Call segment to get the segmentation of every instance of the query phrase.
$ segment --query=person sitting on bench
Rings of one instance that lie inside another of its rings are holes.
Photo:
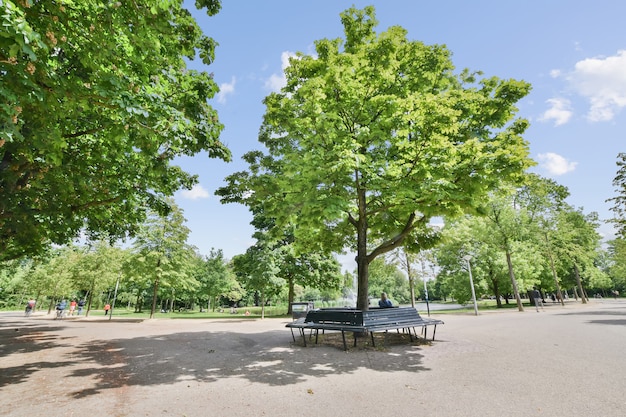
[[[384,292],[382,293],[381,294],[381,298],[379,301],[379,307],[382,308],[388,308],[393,307],[392,301],[387,298],[387,294]]]

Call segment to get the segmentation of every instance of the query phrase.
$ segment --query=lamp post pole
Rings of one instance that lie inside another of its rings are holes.
[[[422,274],[424,290],[424,296],[426,304],[428,317],[430,317],[429,300],[427,285],[427,276],[425,270],[425,264],[424,259],[421,260],[422,270]]]
[[[476,298],[475,291],[472,274],[470,262],[471,256],[467,255],[462,258],[466,261],[468,269],[471,288],[472,296],[474,307],[475,314],[477,317],[478,313],[478,310]]]

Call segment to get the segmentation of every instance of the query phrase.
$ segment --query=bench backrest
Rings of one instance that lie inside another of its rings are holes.
[[[342,324],[356,326],[363,326],[363,313],[361,310],[345,309],[319,309],[317,310],[312,310],[308,311],[304,322],[335,324]]]
[[[364,324],[371,324],[379,322],[390,322],[412,320],[421,320],[421,317],[416,309],[412,307],[403,307],[399,308],[385,308],[368,310],[363,312],[363,316]]]

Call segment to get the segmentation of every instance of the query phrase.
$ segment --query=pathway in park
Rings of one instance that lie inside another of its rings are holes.
[[[299,341],[294,344],[285,319],[248,320],[235,318],[226,320],[149,320],[141,321],[89,319],[53,320],[42,315],[25,319],[20,313],[0,313],[0,416],[291,416],[314,415],[337,416],[551,416],[626,416],[626,361],[623,354],[626,343],[626,300],[594,299],[587,305],[571,302],[564,307],[551,304],[539,313],[532,309],[457,315],[440,315],[446,324],[437,328],[437,341],[430,343],[399,342],[394,334],[384,349],[359,346],[344,352],[335,336],[329,336],[322,344],[303,347]]]

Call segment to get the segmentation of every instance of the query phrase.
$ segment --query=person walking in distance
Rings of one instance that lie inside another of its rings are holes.
[[[78,309],[77,314],[79,315],[81,314],[83,309],[85,305],[85,300],[81,298],[78,302],[77,305]]]
[[[105,316],[107,316],[109,314],[110,306],[108,303],[104,306]]]
[[[67,303],[65,299],[62,299],[56,306],[56,318],[62,318],[64,315],[65,310],[67,305]]]
[[[25,314],[28,318],[30,316],[35,307],[36,301],[33,299],[29,299],[25,309]]]

